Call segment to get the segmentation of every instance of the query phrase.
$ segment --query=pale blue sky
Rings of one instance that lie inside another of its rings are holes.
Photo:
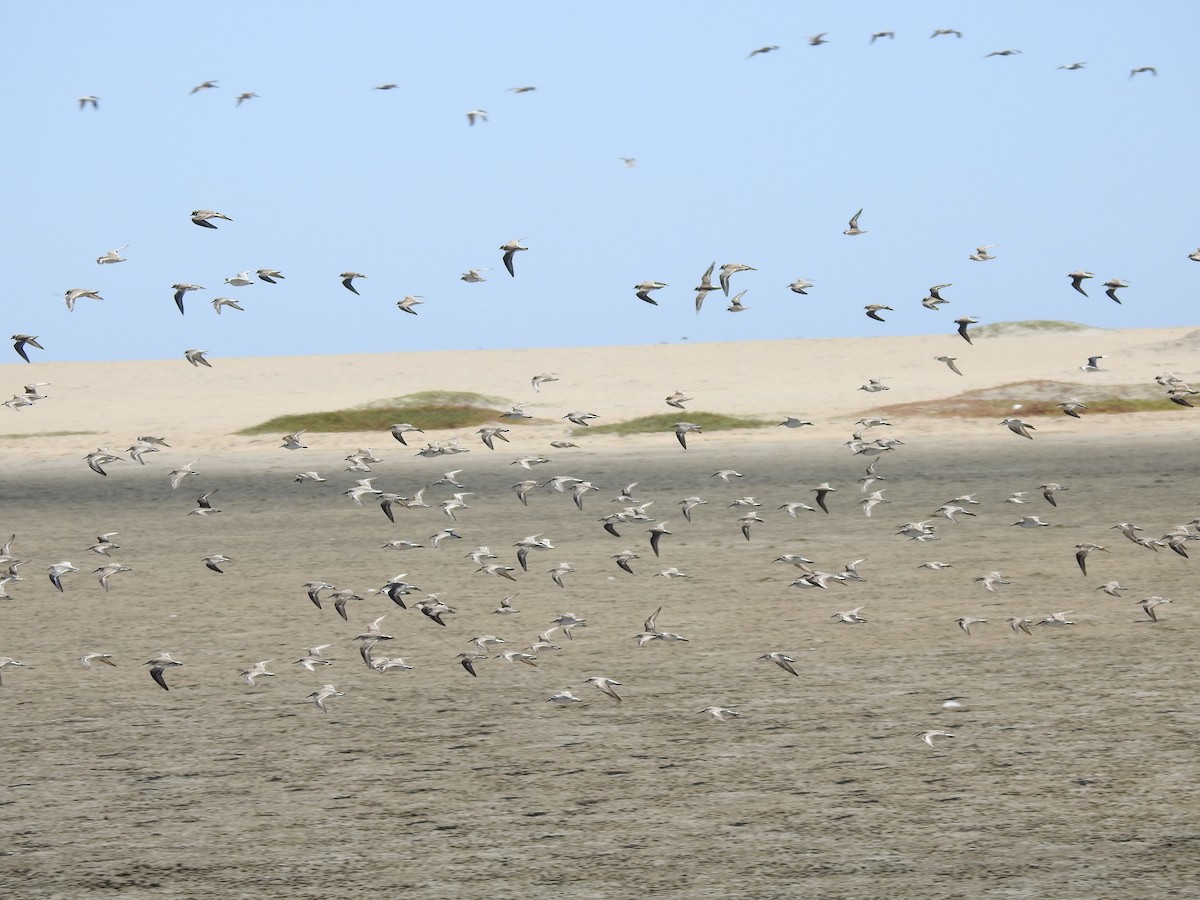
[[[1198,6],[1184,3],[645,3],[212,3],[25,3],[8,10],[3,40],[9,273],[3,299],[4,331],[40,335],[44,361],[180,357],[186,347],[207,348],[210,357],[928,333],[951,330],[958,314],[993,321],[1055,317],[1106,327],[1193,325],[1200,265],[1186,258],[1200,243],[1195,181]],[[750,311],[731,316],[717,294],[695,315],[692,289],[713,260],[756,266],[733,279]],[[232,289],[222,279],[260,266],[282,269],[286,282]],[[190,224],[192,208],[216,209],[234,218],[214,232]],[[500,244],[527,237],[514,280],[501,267]],[[655,308],[636,300],[631,286],[645,279],[668,282]],[[203,284],[181,318],[170,297],[175,281]],[[74,287],[100,289],[104,302],[84,300],[68,315],[62,293]],[[1114,275],[1130,282],[1121,307],[1104,298],[1101,283]],[[1067,273],[1080,267],[1096,273],[1085,299],[1070,289]],[[927,286],[952,282],[937,313],[920,307]],[[125,243],[127,263],[97,267],[95,257]],[[339,284],[345,269],[366,273],[357,298]],[[896,307],[884,325],[863,316],[867,302]],[[425,295],[416,318],[394,308],[404,294]],[[247,312],[212,313],[211,299],[238,298]],[[861,206],[864,236],[845,237],[848,218]],[[485,284],[464,284],[461,272],[490,265]],[[966,259],[982,243],[997,243],[991,263]],[[799,276],[816,282],[806,298],[786,289]],[[490,120],[468,128],[465,112],[487,109]],[[101,97],[99,111],[76,108],[86,93]],[[189,96],[192,86],[210,78],[221,87]],[[929,37],[939,27],[958,28],[964,37]],[[747,60],[749,51],[772,43],[782,49]],[[895,30],[896,39],[867,43],[877,30]],[[1130,68],[1149,65],[1160,73],[1129,78]],[[805,38],[820,31],[829,43],[812,48]],[[234,106],[243,90],[261,97]],[[1021,55],[984,58],[1009,47]]]

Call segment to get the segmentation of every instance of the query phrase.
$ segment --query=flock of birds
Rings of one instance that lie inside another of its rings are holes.
[[[932,39],[946,37],[963,38],[962,32],[952,28],[936,28],[928,37]],[[984,53],[984,58],[998,57],[1002,58],[1023,55],[1020,49],[1007,48]],[[897,34],[891,30],[883,30],[870,33],[868,43],[873,45],[881,39],[894,40]],[[827,39],[828,31],[806,37],[807,45],[811,47],[819,47],[831,42]],[[1153,66],[1138,66],[1129,70],[1129,80],[1145,73],[1157,78],[1157,68]],[[781,50],[780,45],[765,45],[754,50],[746,57],[748,59]],[[1076,71],[1085,69],[1089,63],[1079,61],[1056,66],[1057,70]]]
[[[735,262],[725,263],[717,271],[715,259],[702,274],[698,285],[693,288],[695,311],[699,315],[709,294],[719,292],[731,302],[726,311],[737,313],[748,310],[742,299],[748,291],[742,291],[730,297],[731,279],[739,273],[757,271],[757,267]],[[262,267],[253,272],[245,270],[224,278],[223,285],[240,290],[259,283],[277,285],[287,277],[278,268]],[[39,335],[15,333],[11,336],[14,352],[27,363],[32,362],[28,349],[46,350]],[[510,276],[516,278],[515,254],[531,249],[518,238],[500,244],[501,262]],[[68,311],[73,313],[78,302],[84,299],[103,301],[99,288],[72,287],[64,290],[64,301]],[[931,286],[919,305],[934,312],[951,302],[941,293],[952,287],[953,283],[939,283]],[[215,210],[197,209],[190,213],[191,223],[206,229],[217,229],[214,220],[233,222],[231,217]],[[656,307],[659,301],[651,294],[669,286],[665,281],[645,280],[633,286],[636,298]],[[180,314],[186,314],[185,299],[190,292],[206,290],[204,286],[189,282],[171,284],[171,297]],[[982,321],[979,317],[964,314],[953,320],[957,334],[970,345],[972,341],[968,328]],[[1071,288],[1087,298],[1084,282],[1095,277],[1093,272],[1078,269],[1067,273]],[[217,297],[209,302],[218,316],[225,310],[246,311],[239,298]],[[394,303],[400,311],[414,316],[418,315],[417,307],[426,301],[419,295],[407,295]],[[189,348],[182,353],[191,366],[212,368],[205,349]],[[1123,304],[1116,291],[1130,287],[1122,278],[1113,277],[1104,282],[1105,295],[1117,304]],[[344,271],[337,276],[344,288],[355,295],[361,294],[354,282],[368,276],[358,271]],[[887,323],[882,313],[895,310],[891,305],[871,302],[863,307],[865,315],[875,321]],[[16,410],[38,399],[36,389],[17,394],[3,404]],[[98,265],[107,265],[128,262],[121,254],[126,245],[104,253],[96,259]],[[461,281],[474,284],[488,281],[483,274],[489,267],[473,267],[461,274]],[[997,258],[990,251],[996,244],[978,246],[967,259],[983,263]],[[855,237],[868,233],[858,225],[863,212],[861,208],[850,219],[844,235]],[[814,283],[799,277],[787,286],[794,294],[807,295]],[[1168,392],[1171,400],[1182,405],[1192,405],[1186,401],[1195,391],[1172,389]],[[961,376],[956,357],[938,356],[934,360],[944,363],[953,372]],[[1085,371],[1099,371],[1099,355],[1080,368]],[[1200,262],[1200,247],[1186,256],[1191,261]],[[716,271],[717,284],[712,283]]]
[[[407,572],[364,592],[314,579],[299,587],[318,610],[329,602],[337,616],[348,624],[351,610],[375,594],[393,605],[353,635],[364,668],[376,674],[414,669],[403,656],[382,653],[396,637],[383,626],[391,609],[414,610],[433,627],[450,628],[456,608],[407,580]],[[407,553],[462,541],[458,516],[472,509],[461,469],[454,469],[409,495],[375,487],[376,476],[361,478],[340,493],[355,506],[378,503],[381,515],[394,524],[399,509],[445,517],[451,523],[434,531],[424,542],[391,538],[380,548]],[[462,642],[471,648],[452,657],[469,678],[493,660],[537,669],[588,624],[587,617],[561,612],[528,644],[481,632]],[[623,539],[628,528],[641,532],[644,545],[611,554],[613,567],[630,575],[647,553],[658,559],[675,535],[668,521],[648,512],[654,501],[636,496],[637,481],[612,498],[621,509],[600,517],[596,526],[610,536]],[[890,499],[874,486],[886,478],[877,468],[881,459],[905,445],[901,439],[871,437],[893,424],[883,416],[866,416],[845,444],[851,453],[867,462],[855,505],[868,518]],[[831,569],[797,553],[782,553],[773,561],[796,570],[790,585],[803,593],[846,589],[867,581],[860,558]],[[465,553],[478,574],[514,583],[528,576],[531,557],[557,548],[541,531],[514,542],[515,565],[507,565],[485,544]],[[922,545],[941,539],[939,518],[952,527],[978,517],[979,500],[966,494],[947,500],[925,520],[903,523],[895,534]],[[711,294],[724,297],[732,314],[746,311],[745,290],[732,294],[734,278],[757,267],[712,261],[692,290],[697,315]],[[1194,518],[1153,539],[1131,521],[1110,526],[1139,548],[1188,558],[1187,544],[1200,538],[1200,518]],[[530,478],[513,483],[514,502],[526,506],[536,489],[566,494],[581,513],[598,484],[568,474],[542,480]],[[100,447],[83,458],[89,470],[104,478],[113,463],[131,461],[142,465],[171,446],[162,436],[142,435],[122,454]],[[223,285],[239,296],[216,296],[209,302],[216,314],[247,311],[242,297],[249,286],[287,281],[282,270],[266,266],[224,277]],[[16,534],[0,548],[0,600],[11,600],[26,579],[28,560],[16,552]],[[118,532],[105,532],[86,550],[105,559],[92,573],[104,593],[132,567],[113,560]],[[759,513],[764,501],[750,495],[719,500],[735,513],[736,533],[749,543],[767,520]],[[808,489],[813,503],[792,499],[776,507],[792,520],[804,515],[829,515],[838,487],[824,481]],[[689,637],[659,625],[660,605],[631,637],[638,647],[689,644]],[[1031,636],[1037,627],[1070,627],[1070,610],[1033,617],[1014,615],[1005,619],[1014,636]],[[308,673],[326,673],[337,661],[325,654],[334,644],[309,645],[291,664]],[[163,650],[143,662],[157,688],[170,691],[168,675],[186,664]],[[1166,372],[1155,379],[1173,403],[1188,408],[1197,392],[1181,376]],[[83,569],[64,559],[45,567],[52,588],[64,593]],[[423,458],[436,458],[469,452],[463,438],[432,440],[415,452]],[[45,400],[48,382],[29,382],[4,405],[15,411]],[[248,663],[237,674],[249,689],[276,675],[269,658]],[[499,244],[500,262],[510,277],[517,277],[518,255],[530,250],[521,237]],[[188,217],[197,228],[213,230],[235,224],[235,218],[215,210],[195,209]],[[623,681],[596,674],[583,681],[613,703],[622,703]],[[301,699],[322,712],[345,693],[328,682]],[[632,287],[637,300],[656,307],[667,282],[647,278]],[[510,441],[511,428],[492,424],[475,433],[489,452]],[[46,352],[39,334],[13,333],[13,351],[31,365],[30,349]],[[208,288],[182,279],[170,287],[170,297],[181,315],[186,315],[188,295]],[[799,678],[795,656],[769,649],[756,659]],[[362,473],[381,461],[368,447],[345,456],[347,472]],[[223,512],[214,503],[215,486],[201,494],[186,515],[204,519]],[[73,287],[63,293],[68,313],[84,300],[102,301],[101,289]],[[865,604],[831,614],[835,624],[860,626],[868,623]],[[578,570],[565,560],[545,571],[555,586],[565,590]],[[701,507],[717,502],[696,494],[674,501],[687,524]],[[944,295],[952,283],[931,285],[920,306],[935,312],[950,302]],[[212,552],[197,561],[208,571],[221,576],[238,559]],[[701,425],[680,420],[671,431],[684,452],[691,436],[705,434]],[[1033,441],[1036,426],[1012,415],[999,422],[1016,436]],[[110,653],[93,650],[78,657],[81,667],[123,665]],[[1098,543],[1081,542],[1073,550],[1077,567],[1085,577],[1089,553],[1111,551]],[[1157,622],[1170,597],[1148,596],[1137,601],[1149,620]],[[723,723],[742,717],[734,706],[714,704],[697,711]],[[194,459],[167,474],[172,491],[199,473]],[[1094,272],[1078,269],[1065,274],[1072,289],[1085,296]],[[546,696],[547,704],[566,707],[584,702],[570,687]],[[423,433],[419,422],[393,424],[389,435],[407,448],[407,435]],[[515,593],[502,597],[493,613],[505,621],[519,615]],[[995,570],[973,579],[990,593],[1012,582]],[[966,637],[988,623],[988,617],[964,615],[953,622]],[[345,291],[358,295],[363,273],[349,269],[336,275]],[[955,332],[969,346],[978,316],[955,317]],[[1116,276],[1104,281],[1105,295],[1116,304],[1130,283]],[[1058,402],[1063,414],[1079,420],[1088,404],[1073,396]],[[600,417],[589,410],[571,410],[561,417],[581,429]],[[127,263],[125,244],[95,258],[100,267]],[[193,367],[212,368],[205,349],[187,348],[182,356]],[[867,234],[860,208],[841,233],[854,239]],[[416,316],[425,298],[408,294],[395,304],[399,311]],[[1051,525],[1037,515],[1022,515],[1010,525],[1037,531]],[[281,450],[305,451],[304,430],[282,436]],[[1037,489],[1052,508],[1066,485],[1048,481]],[[534,452],[509,463],[524,471],[551,461]],[[460,280],[472,284],[487,282],[488,266],[466,268]],[[865,316],[882,323],[892,306],[875,302],[864,306]],[[967,259],[988,264],[997,244],[980,244]],[[317,484],[329,481],[316,470],[295,472],[294,482]],[[746,476],[733,469],[720,469],[711,476],[725,486]],[[692,398],[678,391],[665,398],[667,406],[683,411]],[[488,122],[488,111],[477,107],[465,113],[469,127]],[[961,377],[960,357],[941,355],[934,360]],[[540,373],[530,379],[533,391],[560,379],[555,373]],[[786,286],[795,294],[807,295],[814,282],[799,277]],[[11,656],[0,656],[0,675],[27,665]],[[1115,598],[1127,589],[1113,579],[1095,589]],[[690,577],[674,565],[655,573],[666,581]],[[929,729],[917,735],[927,745],[954,733]],[[79,110],[100,110],[100,96],[78,97]],[[521,403],[499,417],[503,420],[531,419]],[[889,390],[883,379],[871,379],[858,389],[873,393]],[[814,423],[789,415],[778,426],[796,430]],[[190,90],[192,95],[219,90],[218,80],[206,80]],[[954,567],[948,562],[927,559],[920,568],[938,572]],[[1159,74],[1153,65],[1131,68],[1129,78]],[[438,487],[457,488],[435,504],[427,493]],[[938,28],[929,38],[963,38],[957,30]],[[1004,503],[1029,504],[1028,491],[1015,491]],[[1084,372],[1102,371],[1098,354],[1079,367]],[[255,91],[237,93],[236,106],[261,98]],[[754,49],[747,58],[763,56],[781,49],[773,44]],[[871,33],[869,43],[896,38],[892,30]],[[808,37],[809,46],[829,44],[827,32]],[[987,52],[986,57],[1016,57],[1020,49]],[[1085,61],[1057,66],[1069,72],[1086,69]],[[372,88],[383,93],[400,87],[389,81]],[[534,92],[537,87],[526,85],[508,89],[515,94]],[[576,446],[563,439],[552,444],[558,450]],[[619,157],[624,166],[634,167],[636,157]],[[959,708],[958,699],[949,698],[944,708]],[[1187,258],[1200,263],[1200,247]]]
[[[432,551],[464,539],[459,516],[469,512],[473,496],[459,469],[450,470],[408,495],[375,487],[376,475],[360,478],[340,493],[353,506],[378,503],[380,517],[395,525],[400,510],[445,520],[426,540],[388,539],[380,549],[404,552]],[[389,600],[393,609],[416,611],[434,627],[452,628],[456,607],[409,581],[406,572],[364,592],[320,580],[307,581],[301,589],[317,610],[331,604],[336,615],[349,624],[352,610],[375,596]],[[480,666],[493,660],[537,669],[589,624],[586,617],[563,611],[529,644],[514,643],[493,633],[474,634],[454,659],[469,677],[480,677]],[[597,518],[597,530],[628,541],[628,528],[645,535],[642,548],[627,547],[609,556],[614,567],[632,576],[648,553],[657,560],[676,539],[669,521],[649,512],[655,500],[638,496],[639,482],[632,482],[611,499],[620,507]],[[845,447],[866,463],[854,505],[869,519],[881,505],[892,502],[878,486],[886,481],[879,462],[905,445],[904,440],[871,436],[894,425],[883,415],[861,417]],[[799,553],[781,553],[773,561],[796,570],[790,586],[806,593],[839,590],[867,582],[862,558],[831,569]],[[512,543],[516,565],[507,565],[485,544],[465,553],[478,574],[514,583],[529,576],[531,557],[558,549],[553,540],[540,531]],[[939,520],[954,528],[980,517],[980,501],[968,493],[946,500],[925,520],[904,523],[894,534],[921,546],[940,539]],[[764,501],[751,495],[708,500],[696,494],[674,501],[689,527],[700,508],[715,503],[734,511],[736,532],[748,543],[768,520],[760,514]],[[515,503],[528,508],[532,492],[540,490],[566,495],[579,512],[589,511],[600,486],[579,477],[559,474],[542,480],[526,478],[511,485]],[[353,635],[364,667],[378,675],[415,668],[404,656],[386,655],[380,649],[397,638],[384,627],[385,611]],[[1188,558],[1188,543],[1200,538],[1199,516],[1170,529],[1158,538],[1145,537],[1143,527],[1127,521],[1110,526],[1139,548]],[[92,573],[106,594],[116,578],[134,569],[114,560],[119,532],[106,532],[85,549],[105,559]],[[841,488],[824,481],[808,489],[812,503],[792,498],[776,507],[784,516],[829,515]],[[0,600],[10,600],[26,577],[28,560],[16,551],[16,534],[0,548]],[[661,604],[631,637],[638,647],[689,644],[687,635],[658,625]],[[1069,609],[1032,617],[1011,614],[1006,620],[1014,636],[1031,636],[1038,627],[1057,628],[1074,626]],[[153,682],[163,690],[171,690],[167,675],[186,663],[164,650],[143,661]],[[127,450],[128,460],[143,465],[172,446],[162,436],[142,435]],[[325,654],[332,644],[309,645],[291,664],[309,673],[325,673],[336,661]],[[470,452],[463,438],[431,440],[414,452],[418,457],[435,459]],[[55,590],[65,593],[84,568],[64,559],[46,566],[47,578]],[[247,663],[237,674],[249,689],[276,675],[270,658]],[[346,472],[368,473],[383,460],[369,448],[359,448],[344,458]],[[474,433],[488,452],[510,442],[511,429],[498,424],[481,427]],[[584,680],[613,703],[622,703],[623,682],[604,673]],[[345,692],[328,682],[302,698],[322,712]],[[86,465],[97,475],[109,477],[105,467],[127,458],[101,447],[86,457]],[[768,650],[756,658],[798,678],[796,657],[780,650]],[[557,589],[568,589],[578,568],[563,560],[545,571]],[[214,504],[215,486],[201,494],[186,515],[204,518],[223,512]],[[166,477],[173,492],[200,474],[195,460],[172,469]],[[418,422],[394,423],[386,434],[408,450],[411,436],[425,433]],[[1074,562],[1086,578],[1089,554],[1111,550],[1090,540],[1074,546]],[[830,615],[835,624],[860,626],[869,622],[862,604]],[[205,569],[220,576],[239,561],[219,552],[198,559]],[[742,717],[736,706],[713,704],[698,711],[722,723]],[[78,658],[83,667],[119,665],[111,653],[91,649]],[[972,579],[991,594],[1013,582],[995,570]],[[1047,481],[1036,489],[1053,511],[1068,485]],[[1171,598],[1154,595],[1136,601],[1154,623]],[[568,686],[544,698],[551,706],[571,706],[585,701]],[[504,596],[492,612],[505,620],[519,615],[515,592]],[[281,436],[281,451],[307,451],[304,430]],[[704,432],[694,423],[680,422],[673,429],[682,452],[688,449],[687,436]],[[711,474],[713,485],[733,485],[747,475],[724,467]],[[953,623],[968,637],[989,618],[964,614]],[[523,471],[550,462],[541,454],[527,454],[507,463]],[[1038,515],[1021,514],[1010,526],[1038,530],[1051,526]],[[600,416],[585,410],[573,410],[561,417],[582,429]],[[1194,393],[1175,373],[1164,373],[1157,380],[1172,391]],[[1019,436],[1031,440],[1033,426],[1012,417],[1000,423]],[[530,387],[536,392],[562,379],[547,371],[531,376]],[[299,471],[292,477],[296,483],[321,484],[329,480],[316,471]],[[684,410],[693,397],[678,391],[662,399],[671,408]],[[1016,508],[1032,502],[1029,491],[1015,491],[1003,502]],[[776,426],[794,430],[814,425],[803,418],[789,415]],[[499,416],[504,421],[531,419],[520,403]],[[674,565],[655,573],[667,582],[690,577]],[[1095,589],[1117,598],[1127,588],[1111,579]],[[0,655],[0,672],[27,667],[23,660]],[[953,563],[930,559],[918,568],[938,572],[953,568]],[[930,730],[918,735],[931,748],[936,737],[954,737],[952,732]],[[1063,414],[1079,419],[1085,403],[1063,404]],[[723,269],[723,288],[731,275],[749,267]],[[429,495],[440,487],[451,494],[443,500]],[[571,440],[553,442],[558,449],[577,447]],[[956,698],[950,698],[944,708],[961,708]]]

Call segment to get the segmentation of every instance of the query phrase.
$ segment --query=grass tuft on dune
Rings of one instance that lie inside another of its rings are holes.
[[[1034,332],[1032,333],[1062,332],[1066,333],[1098,330],[1091,326],[1070,321],[1056,320],[1018,320],[985,324],[971,327],[970,332],[973,337],[985,338]]]
[[[315,433],[387,431],[392,424],[406,422],[426,431],[483,426],[497,421],[502,411],[494,406],[503,406],[506,401],[470,392],[426,391],[379,401],[348,409],[279,416],[236,432],[240,435],[255,435],[273,433],[286,433],[302,430]]]
[[[625,435],[673,431],[677,422],[687,422],[701,426],[702,431],[715,431],[766,427],[779,424],[775,422],[714,413],[681,411],[641,417],[635,419],[605,424],[596,424],[586,427],[575,429],[572,434],[578,436],[593,434],[610,434]]]
[[[882,415],[899,417],[906,415],[971,418],[978,417],[1006,417],[1016,413],[1023,417],[1042,415],[1064,415],[1059,402],[1069,399],[1078,399],[1086,407],[1080,415],[1180,411],[1186,409],[1168,400],[1160,391],[1145,385],[1108,385],[1103,387],[1104,394],[1099,396],[1093,394],[1097,389],[1091,385],[1050,381],[1025,381],[964,393],[957,396],[883,406],[875,411]]]

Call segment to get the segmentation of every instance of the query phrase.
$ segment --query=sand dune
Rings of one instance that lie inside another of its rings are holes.
[[[798,415],[822,425],[847,425],[864,413],[889,404],[936,399],[1011,383],[1041,380],[1082,383],[1094,394],[1136,383],[1153,388],[1153,376],[1170,370],[1195,380],[1194,328],[1030,332],[983,337],[970,346],[949,327],[947,335],[503,351],[453,351],[311,357],[213,359],[213,369],[194,368],[181,359],[143,362],[9,364],[0,368],[12,391],[33,380],[50,382],[47,401],[1,418],[0,435],[30,435],[63,430],[94,432],[93,436],[24,439],[20,447],[30,455],[116,444],[140,434],[163,432],[180,443],[210,452],[256,449],[274,443],[273,437],[234,437],[234,432],[280,415],[346,408],[426,390],[471,391],[530,404],[527,411],[548,423],[527,433],[541,440],[567,432],[561,416],[574,409],[589,409],[606,422],[671,411],[662,398],[679,388],[694,397],[687,409],[768,418]],[[529,378],[540,372],[556,372],[562,379],[533,392]],[[870,378],[882,378],[891,390],[876,395],[857,390]],[[1109,422],[1108,428],[1159,428],[1158,416],[1140,416],[1136,427]],[[1077,366],[1102,353],[1105,372],[1082,373]],[[954,355],[964,376],[956,376],[933,357]],[[956,426],[922,421],[922,428],[956,428],[956,433],[972,434]],[[783,439],[763,432],[755,440]]]

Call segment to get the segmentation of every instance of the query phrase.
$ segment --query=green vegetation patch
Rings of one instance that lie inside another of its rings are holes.
[[[992,323],[976,327],[972,326],[969,330],[972,337],[992,337],[1033,332],[1040,333],[1065,333],[1095,330],[1092,326],[1074,322],[1055,320],[1022,320],[1018,321]]]
[[[506,404],[501,399],[468,392],[425,391],[387,400],[373,402],[349,409],[280,416],[238,431],[238,435],[280,434],[303,430],[309,432],[358,432],[387,431],[392,424],[405,422],[427,431],[476,427],[496,422],[502,411],[494,406]]]
[[[715,413],[681,411],[657,415],[645,416],[630,420],[605,424],[595,424],[588,427],[574,429],[572,435],[579,436],[589,434],[613,434],[624,435],[673,431],[676,423],[685,422],[700,425],[703,432],[736,429],[759,428],[777,425],[777,422]]]
[[[1026,381],[965,393],[952,397],[890,405],[879,408],[875,411],[884,416],[924,416],[970,418],[1007,417],[1016,413],[1023,417],[1041,415],[1064,415],[1059,402],[1075,398],[1087,408],[1079,411],[1081,415],[1179,411],[1185,409],[1146,385],[1104,386],[1104,396],[1090,396],[1088,391],[1096,389],[1088,385],[1046,381]]]
[[[57,431],[51,431],[31,433],[16,433],[0,434],[0,439],[18,439],[86,435],[92,435],[101,433],[94,431],[82,431],[61,430]]]

